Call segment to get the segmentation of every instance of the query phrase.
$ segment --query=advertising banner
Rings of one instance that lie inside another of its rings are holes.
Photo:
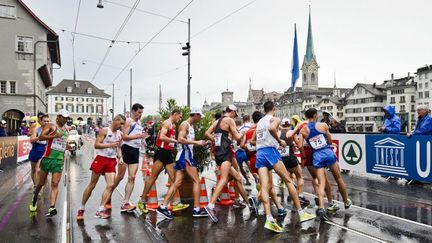
[[[366,153],[367,165],[367,172],[377,174],[389,176],[393,176],[401,178],[412,179],[425,182],[432,182],[431,163],[432,156],[431,152],[432,148],[431,146],[432,136],[413,136],[409,138],[399,135],[366,135],[366,145],[367,149]]]
[[[32,147],[32,145],[30,141],[30,137],[26,136],[19,136],[18,139],[18,156],[17,161],[19,162],[27,160],[31,149]]]
[[[332,134],[333,146],[337,145],[337,149],[334,149],[338,156],[338,160],[340,164],[341,169],[347,170],[358,171],[356,172],[366,173],[366,159],[365,134]]]
[[[0,166],[3,168],[7,166],[16,164],[17,160],[17,137],[13,136],[9,137],[0,137]]]

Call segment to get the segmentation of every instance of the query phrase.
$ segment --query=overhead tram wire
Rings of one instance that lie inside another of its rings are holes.
[[[73,67],[73,79],[76,80],[76,71],[75,54],[75,38],[76,34],[72,34],[72,49]],[[81,0],[79,0],[77,12],[75,20],[74,31],[74,33],[76,33],[78,21],[80,12]]]
[[[171,17],[165,16],[160,14],[145,10],[139,9],[137,7],[136,11],[144,13],[155,16],[167,19],[171,19]],[[130,7],[126,5],[115,2],[110,1],[106,0],[105,2],[108,3],[122,7],[131,9],[131,7]],[[182,22],[183,23],[187,24],[188,22],[183,20],[175,19],[174,21]]]
[[[232,12],[225,16],[213,23],[199,31],[193,35],[191,36],[191,40],[192,39],[200,34],[201,34],[211,28],[220,23],[226,19],[237,13],[247,7],[256,2],[258,0],[252,0],[241,7]],[[185,40],[184,42],[186,42]]]
[[[141,0],[136,0],[135,4],[133,6],[123,22],[110,44],[101,62],[92,78],[92,82],[93,82],[100,70],[103,64],[107,58],[112,48],[120,34],[123,30],[131,17],[133,13],[137,7],[140,1]]]
[[[147,43],[136,52],[124,67],[117,76],[113,79],[112,83],[114,83],[120,76],[124,71],[132,62],[145,47],[146,47],[160,34],[184,11],[187,7],[195,1],[193,0],[192,0],[187,4],[172,18],[170,20],[166,25],[151,38],[150,39]]]

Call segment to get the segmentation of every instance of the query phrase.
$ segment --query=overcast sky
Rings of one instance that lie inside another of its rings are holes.
[[[319,85],[325,87],[333,86],[335,72],[338,87],[353,87],[357,82],[380,83],[394,73],[396,77],[406,76],[408,72],[414,73],[417,68],[432,63],[431,0],[365,0],[359,1],[327,0],[323,1],[312,1],[312,23],[315,51],[319,65]],[[309,0],[258,0],[247,7],[192,39],[191,64],[192,106],[201,106],[205,97],[209,102],[221,100],[221,92],[227,88],[233,91],[235,100],[246,101],[250,76],[253,88],[281,92],[289,88],[295,22],[297,25],[300,63],[302,63],[306,45]],[[187,58],[182,56],[181,44],[150,44],[142,50],[130,65],[133,69],[133,102],[139,102],[145,105],[145,114],[154,113],[158,106],[158,85],[162,86],[163,99],[174,98],[181,104],[186,104]],[[73,78],[71,34],[58,29],[73,31],[79,0],[23,0],[34,12],[60,35],[62,67],[54,72],[54,85],[66,78]],[[82,0],[77,27],[77,32],[113,39],[129,9],[106,2],[103,9],[96,8],[97,0]],[[251,1],[247,0],[196,0],[177,18],[184,21],[191,17],[191,36]],[[106,41],[77,35],[75,41],[75,58],[77,79],[91,81],[110,43]],[[108,94],[112,94],[112,84],[115,78],[139,48],[137,44],[115,43],[94,82],[99,87],[105,89]],[[136,10],[118,39],[122,40],[146,42],[167,24],[169,19],[153,16]],[[174,16],[191,0],[142,0],[137,8],[170,17]],[[154,42],[184,43],[187,38],[187,25],[175,20],[156,38]],[[129,102],[129,72],[126,71],[115,81],[116,89],[115,110],[122,113],[124,101]],[[136,0],[109,0],[132,7]]]

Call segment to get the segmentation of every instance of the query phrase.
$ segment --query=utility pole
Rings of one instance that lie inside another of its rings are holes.
[[[112,87],[112,92],[113,90],[112,99],[112,119],[114,119],[114,112],[115,114],[114,109],[114,105],[115,101],[114,99],[115,95],[114,97],[115,93],[115,86],[113,82]]]
[[[132,68],[130,68],[130,112],[132,112]]]
[[[191,20],[189,18],[188,20],[188,43],[187,41],[186,46],[182,47],[182,48],[185,52],[182,53],[183,56],[188,56],[188,67],[187,92],[187,104],[190,109],[190,83],[191,79],[190,72],[190,51],[191,47],[190,42],[190,24]]]

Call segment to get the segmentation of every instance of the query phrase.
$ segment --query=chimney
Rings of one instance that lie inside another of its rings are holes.
[[[410,78],[410,72],[408,72],[408,78]]]
[[[373,88],[376,88],[376,83],[374,81],[373,86]],[[393,73],[392,75],[392,81],[393,79]]]
[[[391,77],[391,81],[395,80],[394,79],[394,74],[392,72]]]

